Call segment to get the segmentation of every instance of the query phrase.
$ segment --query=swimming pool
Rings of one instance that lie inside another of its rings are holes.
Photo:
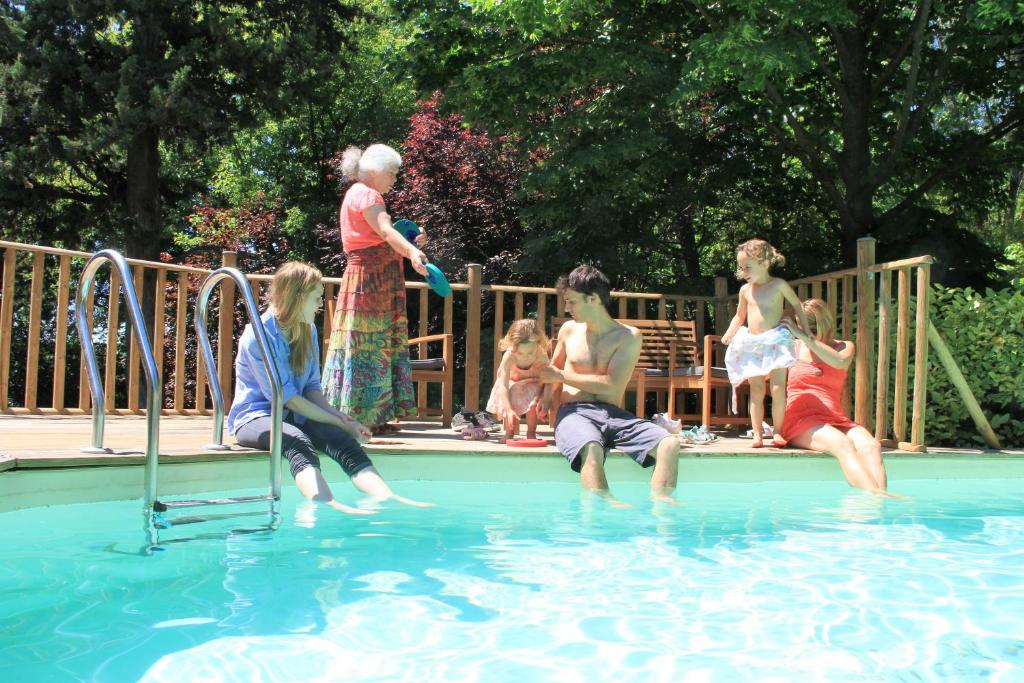
[[[889,459],[891,487],[910,499],[884,501],[850,490],[825,458],[688,458],[682,462],[681,508],[647,503],[645,472],[618,457],[608,468],[615,494],[636,507],[617,511],[579,493],[577,483],[556,458],[374,458],[400,493],[439,504],[427,510],[388,506],[373,517],[349,517],[301,502],[293,485],[285,488],[279,528],[275,532],[230,533],[237,521],[192,525],[163,533],[163,551],[139,555],[142,532],[139,500],[114,500],[25,507],[32,477],[64,499],[115,498],[134,481],[140,468],[0,474],[0,493],[8,511],[0,513],[0,677],[4,680],[188,681],[201,680],[445,681],[920,680],[951,679],[1015,680],[1024,666],[1024,501],[1024,459]],[[160,471],[168,485],[195,486],[210,466],[172,466]],[[241,492],[260,492],[267,465],[254,462],[235,469]],[[330,466],[327,473],[340,497],[352,501],[353,491]],[[174,537],[201,535],[179,544]]]

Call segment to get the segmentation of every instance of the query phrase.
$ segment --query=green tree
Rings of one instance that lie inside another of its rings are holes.
[[[204,161],[212,145],[255,123],[260,112],[288,107],[323,71],[330,72],[337,60],[343,25],[356,11],[342,2],[236,0],[216,3],[157,0],[87,1],[41,0],[26,4],[4,2],[1,6],[5,41],[0,66],[0,149],[3,159],[0,180],[0,203],[9,221],[34,220],[35,240],[52,241],[51,220],[59,226],[56,232],[70,246],[92,249],[96,243],[117,244],[130,256],[155,260],[166,246],[170,232],[162,214],[165,202],[175,203],[178,216],[183,215],[207,179]],[[144,286],[144,311],[151,316],[155,280],[151,275]],[[179,162],[170,169],[164,167],[165,158]]]
[[[678,86],[681,104],[709,92],[736,91],[755,108],[767,129],[812,176],[838,218],[848,261],[852,256],[856,239],[870,233],[898,229],[909,213],[941,189],[953,195],[961,184],[986,185],[997,162],[995,144],[1024,124],[1024,107],[1021,102],[1020,8],[1002,1],[970,2],[865,3],[840,0],[824,3],[786,3],[728,0],[720,4],[690,3],[688,9],[705,27],[694,40]]]
[[[669,253],[691,273],[693,257],[685,235],[659,229],[657,215],[645,207],[651,201],[682,226],[693,210],[707,239],[704,260],[735,235],[755,233],[818,256],[818,271],[840,257],[851,261],[856,239],[873,231],[889,253],[918,244],[901,238],[905,223],[921,218],[916,229],[954,244],[1003,179],[1008,136],[1022,125],[1019,4],[998,0],[944,3],[787,3],[728,0],[724,3],[618,2],[611,0],[478,0],[465,9],[456,3],[424,0],[407,6],[421,33],[419,68],[424,87],[451,86],[447,94],[473,120],[520,124],[549,156],[563,164],[555,186],[583,212],[601,216],[603,230],[627,220],[653,237],[633,254]],[[634,159],[645,171],[640,192],[628,190]],[[621,170],[619,191],[610,194],[604,178]],[[693,112],[706,112],[704,132],[691,119]],[[585,183],[595,191],[590,198],[570,190]],[[672,162],[659,161],[663,149],[671,149]],[[657,257],[644,261],[663,273]],[[677,191],[656,196],[666,183]],[[554,173],[550,162],[539,173]]]
[[[819,271],[823,262],[838,260],[828,231],[817,228],[825,221],[816,198],[807,196],[805,172],[756,123],[755,110],[742,98],[730,93],[678,106],[674,92],[688,52],[687,37],[698,31],[700,23],[667,3],[606,2],[602,3],[475,3],[475,9],[453,2],[401,3],[418,39],[409,47],[421,87],[444,87],[450,106],[491,131],[513,133],[534,169],[525,177],[525,214],[529,241],[520,268],[549,277],[585,260],[599,264],[622,287],[677,288],[692,292],[711,285],[701,277],[732,270],[730,245],[758,233],[776,242],[801,243]]]
[[[415,94],[404,67],[404,49],[409,39],[381,2],[367,2],[360,7],[360,16],[346,27],[347,50],[335,66],[309,82],[303,94],[285,111],[263,111],[259,126],[237,132],[230,141],[215,148],[206,200],[223,207],[240,207],[260,194],[280,199],[285,212],[283,230],[290,238],[293,256],[327,265],[323,255],[338,254],[337,214],[339,194],[338,178],[328,163],[335,153],[347,146],[383,142],[399,148],[415,106]]]

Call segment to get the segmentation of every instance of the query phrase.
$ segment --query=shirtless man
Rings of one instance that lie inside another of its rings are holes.
[[[678,439],[651,421],[640,419],[618,407],[639,356],[642,337],[638,330],[615,321],[608,313],[610,287],[607,277],[593,266],[580,266],[559,281],[558,288],[563,297],[567,313],[573,318],[560,328],[551,365],[542,371],[542,382],[562,385],[561,405],[556,417],[555,436],[556,446],[567,459],[572,469],[581,474],[581,485],[616,504],[620,504],[610,493],[604,467],[607,450],[613,446],[626,453],[643,467],[656,466],[650,483],[652,499],[675,503],[671,495],[676,486],[679,445]]]

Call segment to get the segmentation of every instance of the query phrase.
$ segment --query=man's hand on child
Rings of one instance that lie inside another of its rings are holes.
[[[563,382],[564,377],[563,372],[559,369],[549,365],[541,369],[540,378],[543,383],[558,383]]]
[[[539,396],[532,400],[528,408],[536,411],[537,418],[541,420],[546,420],[546,402]]]

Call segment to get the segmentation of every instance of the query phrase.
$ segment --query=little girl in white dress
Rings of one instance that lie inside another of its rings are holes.
[[[737,276],[747,282],[740,289],[737,311],[721,341],[727,345],[726,366],[733,389],[733,412],[736,408],[735,389],[746,380],[751,388],[749,409],[753,430],[754,448],[763,446],[762,424],[764,411],[765,377],[770,377],[771,384],[773,431],[779,434],[784,418],[786,399],[786,369],[796,363],[795,342],[791,332],[781,322],[785,304],[789,303],[796,312],[801,328],[807,330],[807,322],[799,299],[785,280],[770,275],[769,270],[772,265],[785,263],[785,257],[764,240],[754,239],[741,244],[737,249]],[[772,445],[783,445],[779,439],[774,439]]]
[[[518,432],[520,418],[525,417],[527,421],[527,439],[535,439],[538,421],[546,419],[549,387],[541,382],[540,371],[550,363],[547,353],[548,339],[535,319],[524,319],[513,322],[499,347],[504,353],[498,369],[496,381],[489,398],[486,409],[504,422],[506,440],[512,439]]]

